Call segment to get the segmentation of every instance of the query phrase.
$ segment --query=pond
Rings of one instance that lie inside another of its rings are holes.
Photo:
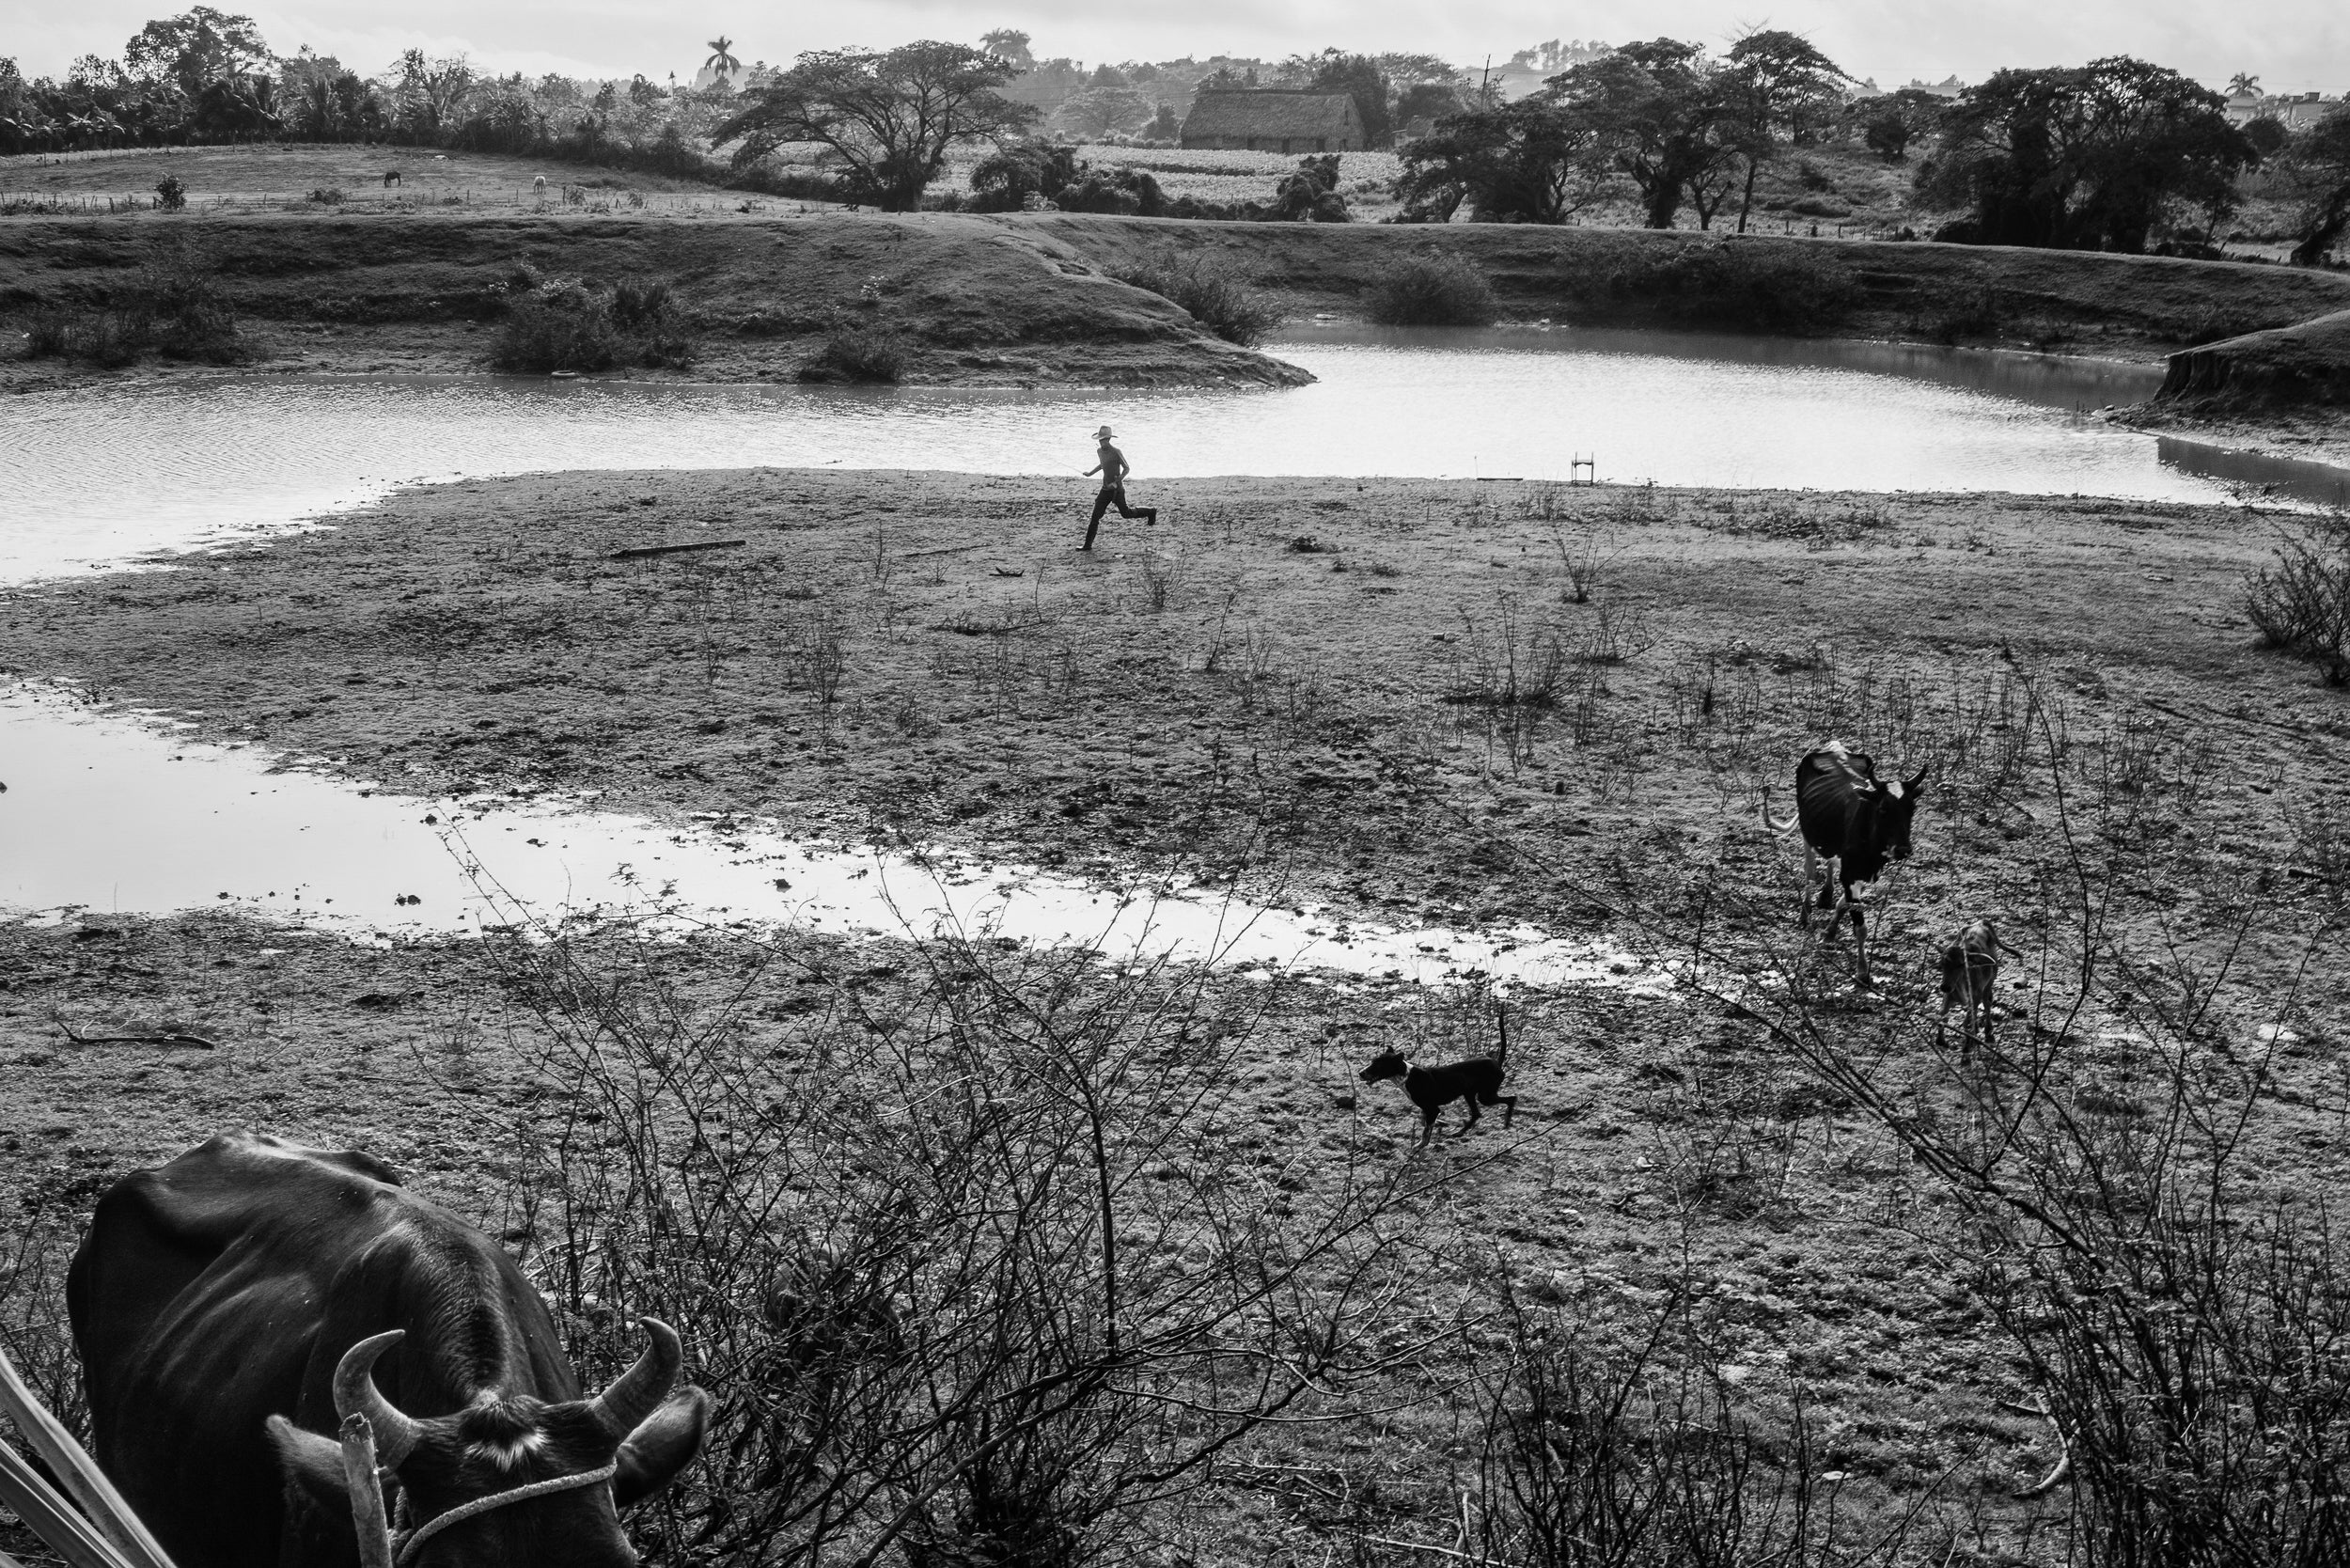
[[[0,533],[0,586],[331,516],[406,481],[540,471],[791,464],[1067,474],[1077,505],[1094,424],[1120,426],[1140,477],[1256,473],[1562,478],[1587,454],[1606,480],[1736,486],[2058,492],[2154,499],[2223,500],[2232,485],[2280,483],[2274,465],[2107,426],[2082,411],[2146,396],[2160,375],[2149,367],[1889,346],[1526,329],[1439,334],[1303,328],[1275,347],[1322,379],[1295,390],[1112,392],[684,387],[493,378],[227,378],[137,384],[17,397],[0,408],[0,472],[9,476],[9,526]],[[944,922],[1043,942],[1433,980],[1470,970],[1527,980],[1649,983],[1621,951],[1528,931],[1397,930],[1317,910],[1255,906],[1144,880],[1071,876],[977,858],[797,842],[747,820],[680,831],[573,803],[420,800],[365,789],[261,752],[189,744],[164,726],[99,715],[24,687],[0,700],[0,910],[160,912],[229,902],[349,935],[450,932],[613,912],[921,934]],[[2316,490],[2350,477],[2305,463],[2293,478]]]
[[[2194,446],[2108,426],[2080,411],[2145,397],[2159,382],[2154,367],[1892,345],[1524,329],[1432,334],[1303,329],[1273,347],[1322,379],[1306,388],[1115,392],[656,385],[525,378],[343,378],[195,379],[20,396],[0,409],[0,472],[10,476],[12,525],[0,539],[0,580],[67,572],[330,512],[413,480],[564,469],[816,465],[1068,475],[1073,506],[1083,499],[1094,425],[1117,426],[1138,478],[1222,474],[1567,478],[1576,457],[1590,456],[1602,480],[1740,487],[2049,493],[2191,501],[2225,500],[2232,484],[2266,483],[2261,459],[2233,458],[2233,472],[2199,471]]]

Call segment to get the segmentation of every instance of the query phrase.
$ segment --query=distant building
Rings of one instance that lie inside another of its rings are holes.
[[[1904,89],[1921,91],[1939,97],[1955,100],[1965,91],[1965,86],[1954,74],[1940,82],[1929,83],[1919,79],[1913,79],[1904,86]]]
[[[2225,102],[2225,115],[2231,123],[2241,126],[2256,118],[2274,118],[2288,130],[2298,131],[2312,125],[2337,105],[2342,100],[2326,98],[2318,92],[2267,94],[2255,90],[2230,95]]]
[[[1181,145],[1183,149],[1270,151],[1289,155],[1361,150],[1365,144],[1363,126],[1351,95],[1308,90],[1203,88],[1197,93],[1190,113],[1182,123]]]

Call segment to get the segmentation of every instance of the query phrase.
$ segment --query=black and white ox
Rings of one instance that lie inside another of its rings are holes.
[[[1765,815],[1766,825],[1780,834],[1799,824],[1807,851],[1801,923],[1808,931],[1815,904],[1810,886],[1825,862],[1833,862],[1833,872],[1821,875],[1815,907],[1830,911],[1829,931],[1832,937],[1848,912],[1855,930],[1856,977],[1862,987],[1872,983],[1867,958],[1863,910],[1854,892],[1856,884],[1877,882],[1889,862],[1910,857],[1912,819],[1925,787],[1925,770],[1909,778],[1878,779],[1872,759],[1834,740],[1801,759],[1795,774],[1796,819],[1781,823]]]
[[[480,1232],[400,1187],[392,1172],[364,1154],[316,1151],[265,1137],[225,1136],[118,1183],[102,1200],[68,1278],[68,1308],[84,1367],[98,1461],[180,1568],[351,1568],[362,1560],[336,1430],[345,1415],[368,1416],[400,1531],[393,1543],[399,1567],[624,1568],[634,1561],[617,1513],[670,1482],[697,1455],[708,1422],[709,1396],[678,1381],[683,1352],[670,1328],[644,1319],[650,1342],[635,1365],[597,1396],[584,1398],[545,1305],[515,1262]]]

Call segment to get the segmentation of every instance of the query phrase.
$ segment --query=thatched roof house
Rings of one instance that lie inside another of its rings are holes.
[[[1288,155],[1360,150],[1364,146],[1363,126],[1351,96],[1341,93],[1279,89],[1202,89],[1197,93],[1190,114],[1182,124],[1181,146],[1185,149],[1265,150]]]

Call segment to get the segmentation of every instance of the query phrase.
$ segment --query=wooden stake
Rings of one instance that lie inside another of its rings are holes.
[[[377,1476],[377,1459],[371,1426],[365,1415],[353,1414],[345,1418],[340,1426],[341,1456],[358,1543],[361,1568],[393,1568],[390,1544],[382,1490]]]

